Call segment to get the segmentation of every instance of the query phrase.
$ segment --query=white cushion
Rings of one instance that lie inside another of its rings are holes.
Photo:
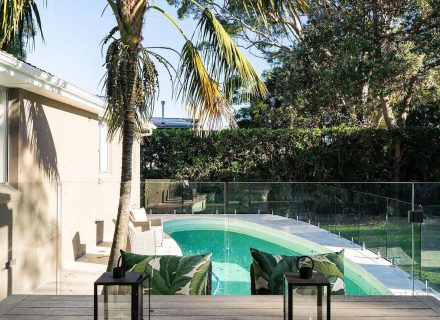
[[[138,222],[147,221],[147,218],[145,208],[141,208],[137,209],[131,209],[130,211],[132,216],[134,220],[134,221]]]

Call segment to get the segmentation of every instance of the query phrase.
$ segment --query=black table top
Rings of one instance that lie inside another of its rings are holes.
[[[301,279],[299,273],[285,273],[284,276],[288,284],[297,285],[312,285],[321,286],[330,285],[329,281],[328,281],[322,273],[317,272],[313,272],[313,273],[312,277],[308,279]]]
[[[111,272],[104,272],[95,282],[96,285],[132,285],[140,282],[140,281],[142,277],[142,273],[136,272],[127,272],[125,273],[125,277],[117,279],[113,278],[113,273]]]

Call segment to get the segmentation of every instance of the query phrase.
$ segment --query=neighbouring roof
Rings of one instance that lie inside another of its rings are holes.
[[[171,118],[153,117],[151,120],[157,128],[158,129],[187,129],[196,128],[197,126],[197,121],[193,121],[192,119],[186,118]]]
[[[20,88],[76,107],[99,115],[101,116],[104,112],[106,102],[97,96],[82,89],[44,70],[18,59],[7,53],[0,51],[0,85],[5,87],[14,88]]]

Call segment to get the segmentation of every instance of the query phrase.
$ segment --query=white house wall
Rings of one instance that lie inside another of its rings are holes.
[[[118,206],[122,148],[117,138],[109,144],[109,173],[99,173],[99,115],[22,89],[12,89],[10,97],[10,127],[9,184],[21,193],[16,209],[12,210],[12,222],[5,225],[12,229],[12,256],[14,263],[9,273],[8,283],[12,283],[12,288],[0,289],[0,299],[6,294],[28,292],[52,278],[85,250],[96,245],[97,237],[95,221],[104,221],[104,240],[111,241],[114,229],[113,221],[116,217]],[[139,143],[134,146],[133,166],[133,205],[139,205],[140,158]],[[11,241],[0,233],[0,246],[5,241]]]

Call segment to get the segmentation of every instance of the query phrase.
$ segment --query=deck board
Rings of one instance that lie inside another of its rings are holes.
[[[192,320],[257,320],[270,319],[279,320],[283,318],[282,296],[151,296],[152,320],[167,320],[171,319]],[[440,319],[440,302],[431,297],[379,296],[357,297],[337,297],[332,297],[332,319],[349,320],[347,319],[366,320],[378,319],[393,320],[401,319],[408,320],[412,319],[429,320]],[[0,320],[91,320],[93,316],[93,296],[63,296],[31,295],[29,296],[11,296],[0,303]],[[303,313],[306,309],[298,306],[298,312]]]

